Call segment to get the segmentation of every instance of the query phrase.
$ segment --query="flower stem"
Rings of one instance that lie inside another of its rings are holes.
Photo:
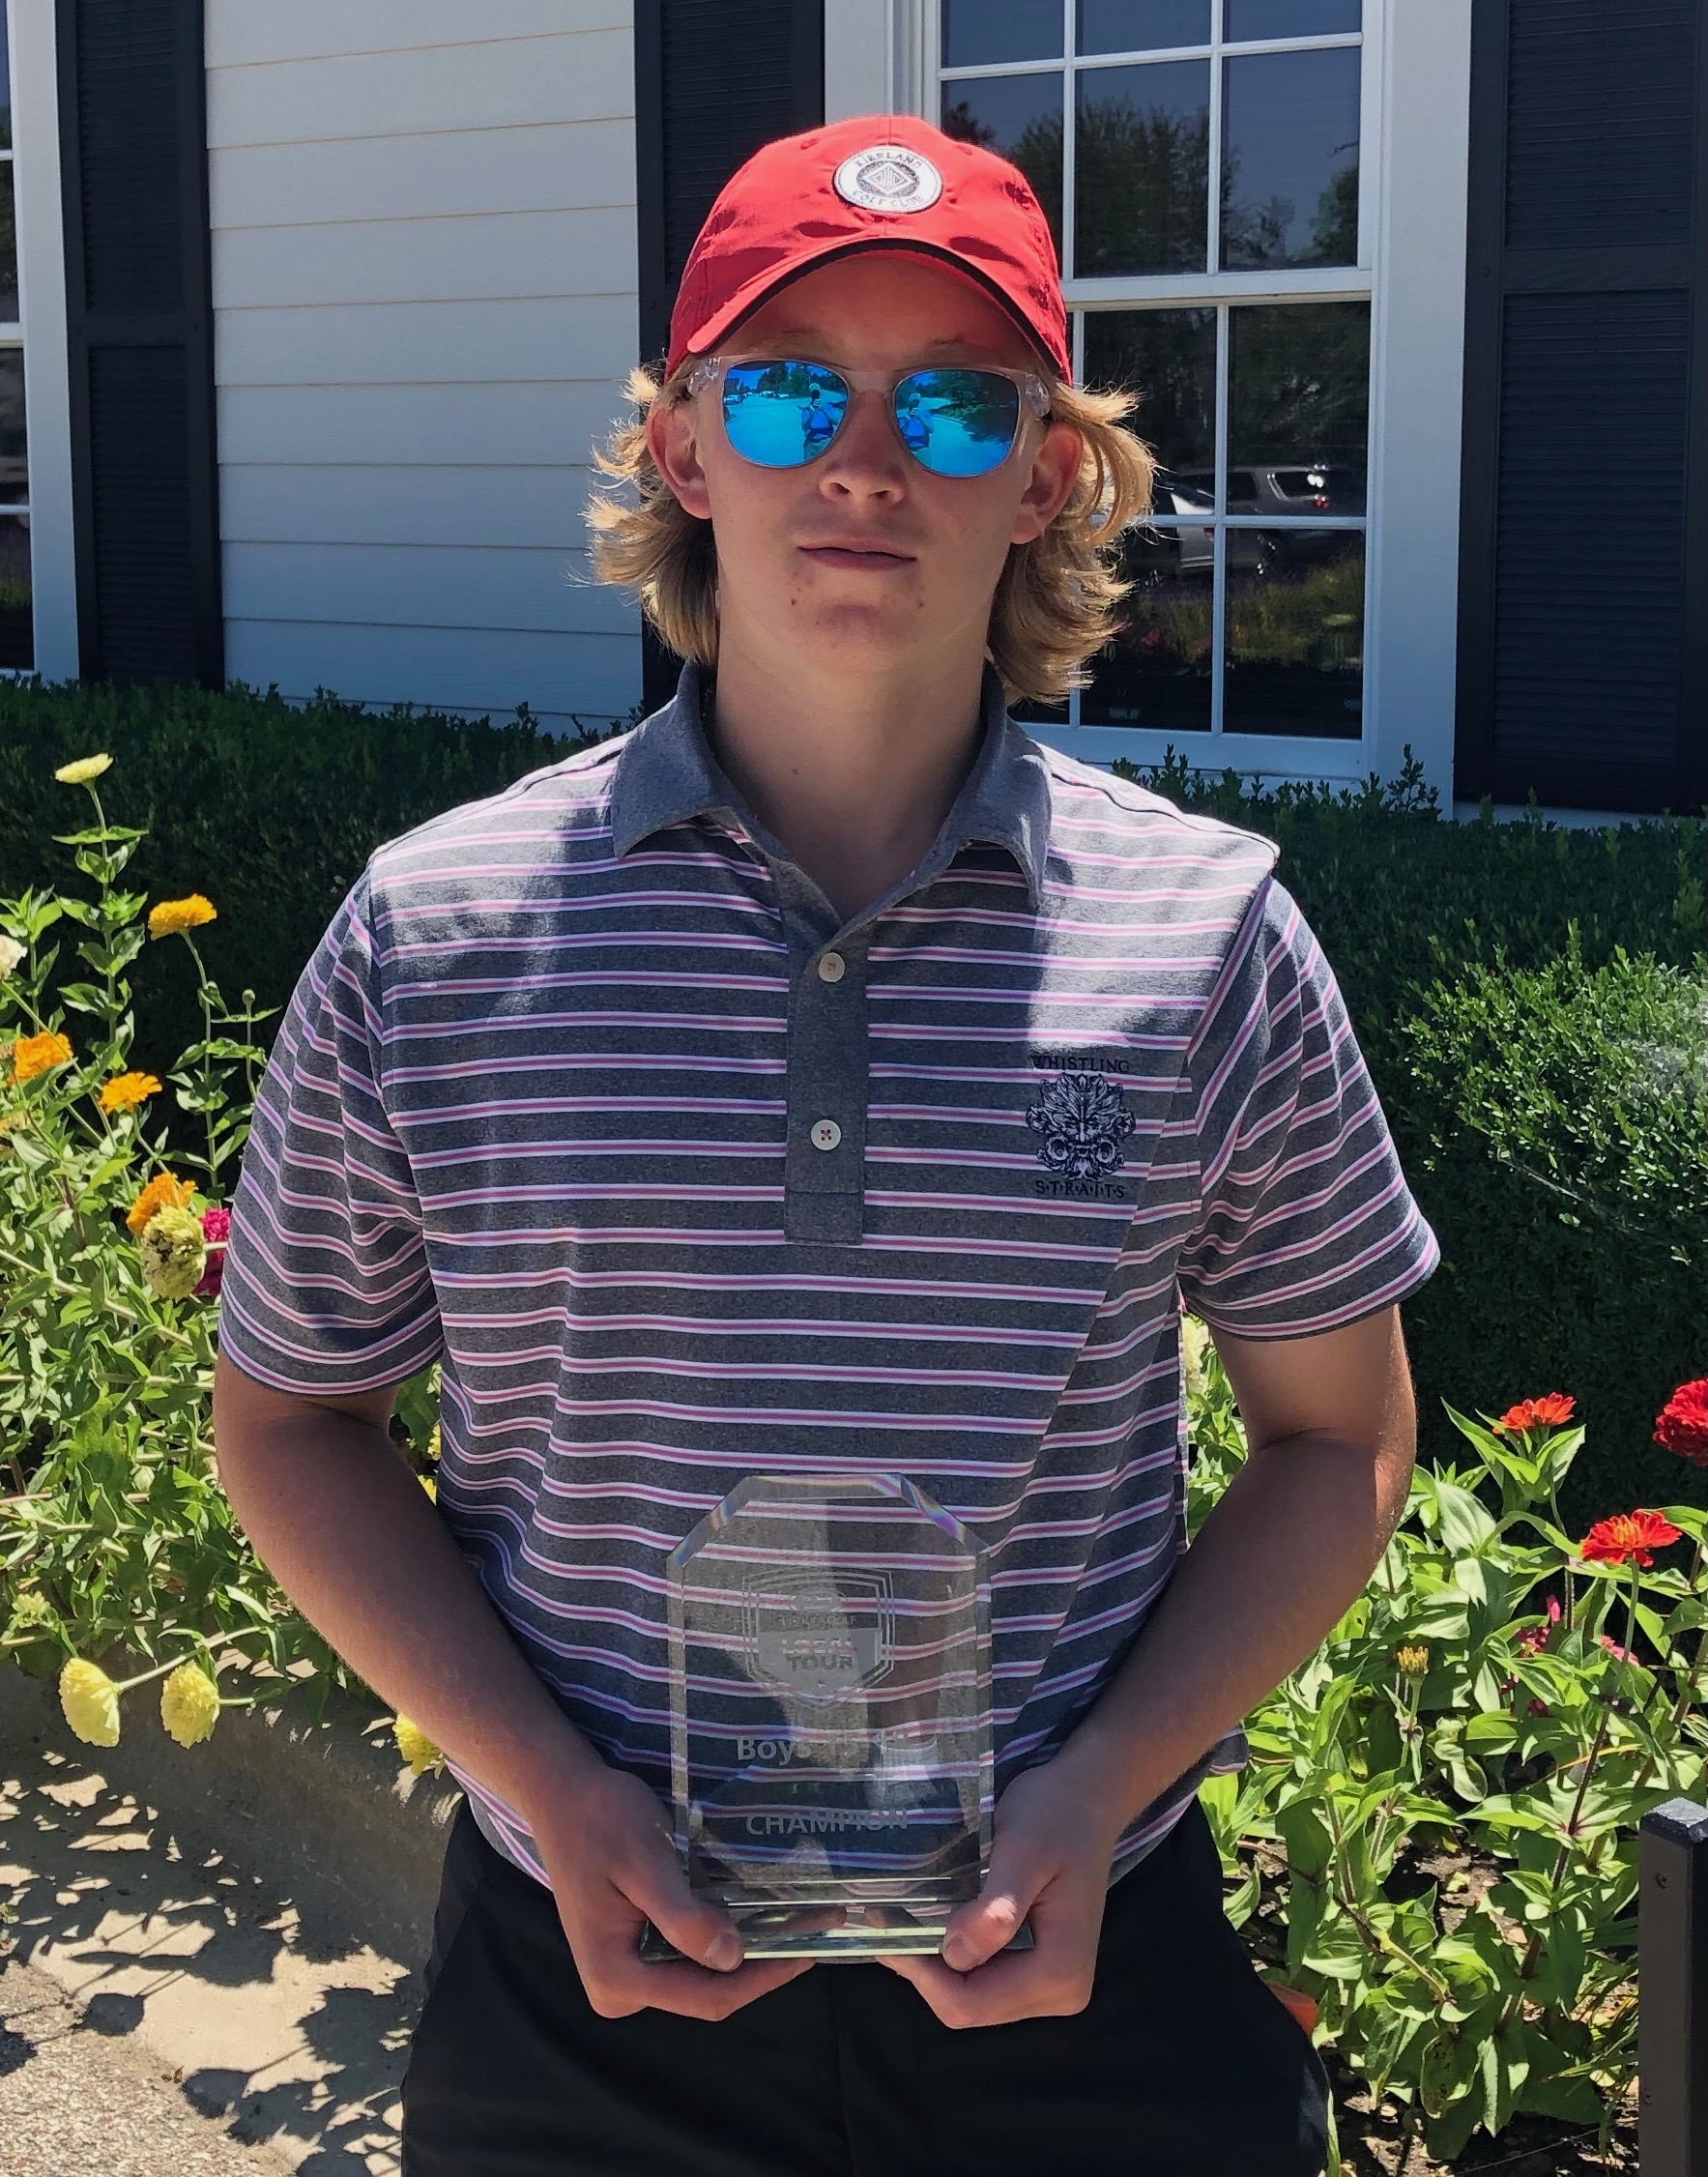
[[[1550,1888],[1556,1891],[1569,1867],[1587,1788],[1604,1749],[1612,1710],[1604,1704],[1589,1753],[1584,1758],[1582,1772],[1552,1873]],[[1532,1980],[1545,1939],[1545,1930],[1539,1927],[1532,1932],[1520,1961],[1520,1978],[1521,1984]],[[1508,2028],[1517,2016],[1522,2000],[1521,1988],[1511,1995],[1492,2032],[1496,2039]]]

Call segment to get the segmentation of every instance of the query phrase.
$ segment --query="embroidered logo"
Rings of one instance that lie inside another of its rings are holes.
[[[891,213],[923,211],[935,203],[942,191],[942,176],[928,158],[905,146],[880,143],[850,156],[836,169],[832,185],[845,201],[862,208]]]
[[[1124,1165],[1122,1145],[1135,1130],[1136,1121],[1120,1094],[1100,1073],[1069,1071],[1055,1076],[1027,1114],[1028,1126],[1040,1137],[1037,1160],[1051,1172],[1069,1179],[1086,1181],[1104,1178]]]

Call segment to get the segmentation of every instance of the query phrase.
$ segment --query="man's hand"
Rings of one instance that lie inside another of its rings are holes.
[[[727,1915],[693,1898],[680,1868],[662,1809],[654,1795],[639,1779],[599,1764],[551,1807],[530,1807],[531,1825],[589,2001],[598,2016],[621,2018],[648,2007],[709,2020],[720,2019],[809,1969],[811,1959],[742,1963],[740,1936]],[[692,1962],[643,1962],[636,1948],[647,1918]]]
[[[1031,2017],[1069,2016],[1084,2010],[1090,1997],[1112,1858],[1123,1821],[1094,1801],[1059,1760],[1023,1773],[1005,1790],[997,1806],[990,1872],[979,1897],[951,1915],[941,1958],[888,1957],[882,1961],[914,1985],[940,2019],[954,2028],[1004,2023]],[[1000,1955],[1023,1920],[1029,1917],[1035,1948]]]
[[[523,1652],[387,1435],[391,1389],[316,1402],[254,1383],[221,1355],[216,1370],[215,1416],[221,1481],[240,1522],[275,1579],[331,1644],[389,1704],[411,1716],[450,1757],[520,1814],[535,1835],[589,1999],[600,2016],[621,2017],[650,2006],[702,2018],[719,2018],[807,1969],[805,1960],[742,1964],[739,1938],[727,1917],[691,1898],[656,1797],[639,1780],[611,1769],[568,1720]],[[694,1963],[644,1964],[636,1949],[647,1917]]]

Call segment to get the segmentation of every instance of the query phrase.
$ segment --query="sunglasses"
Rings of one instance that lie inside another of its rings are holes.
[[[990,474],[1008,457],[1018,439],[1026,411],[1041,419],[1049,412],[1049,391],[1036,373],[983,366],[916,369],[893,380],[884,372],[842,372],[821,363],[794,359],[740,362],[711,356],[698,364],[687,380],[687,392],[696,395],[721,381],[722,419],[729,443],[738,454],[754,465],[774,469],[799,468],[825,452],[837,438],[852,408],[854,391],[886,392],[897,432],[909,452],[933,476],[966,478]]]

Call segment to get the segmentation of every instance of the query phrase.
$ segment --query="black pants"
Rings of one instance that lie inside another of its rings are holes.
[[[651,2010],[608,2020],[588,2006],[550,1893],[491,1850],[464,1806],[449,1838],[422,2014],[403,2089],[403,2177],[1317,2177],[1324,2162],[1326,2076],[1306,2036],[1260,1981],[1222,1910],[1219,1864],[1204,1816],[1195,1805],[1166,1843],[1110,1892],[1091,2003],[1081,2015],[955,2032],[941,2026],[914,1989],[881,1964],[823,1965],[715,2024]]]

